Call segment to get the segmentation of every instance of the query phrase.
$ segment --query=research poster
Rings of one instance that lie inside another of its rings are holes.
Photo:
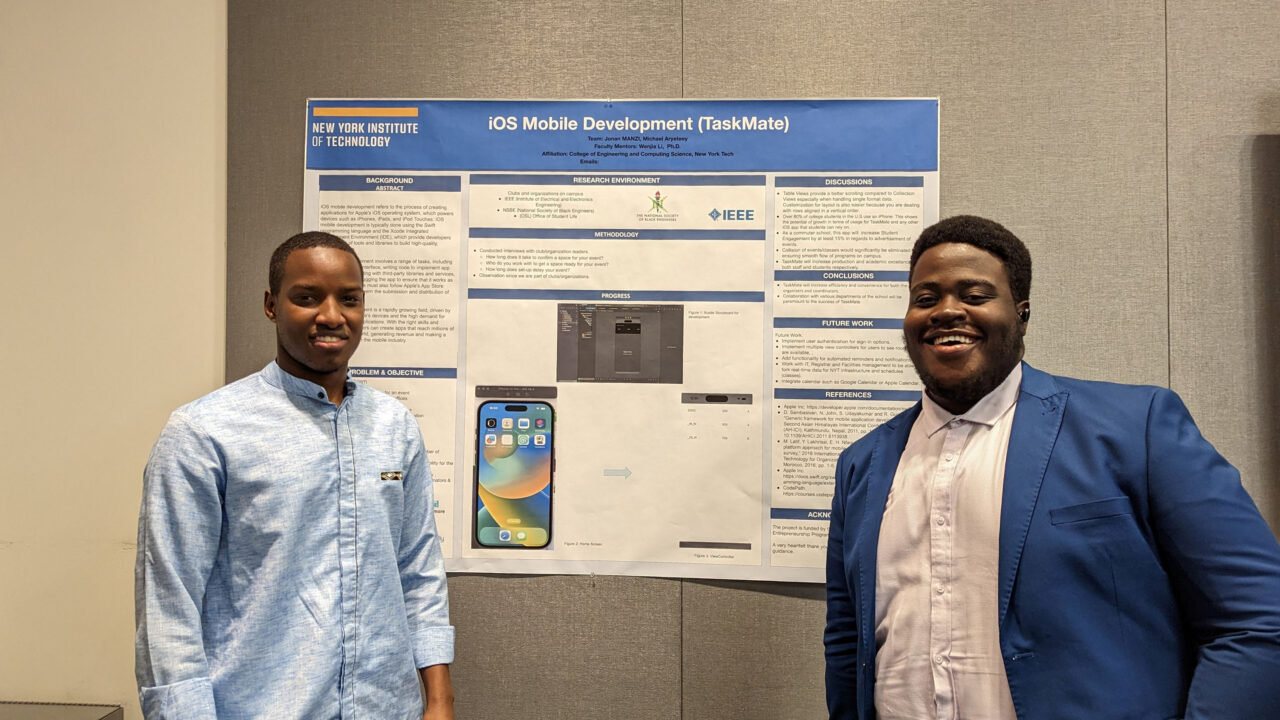
[[[606,574],[822,582],[835,459],[843,447],[917,400],[921,389],[900,341],[910,247],[922,228],[938,219],[938,101],[931,99],[756,101],[481,101],[326,99],[307,102],[304,227],[336,233],[362,256],[367,294],[363,343],[352,361],[352,375],[401,400],[420,421],[435,483],[435,515],[450,572]]]

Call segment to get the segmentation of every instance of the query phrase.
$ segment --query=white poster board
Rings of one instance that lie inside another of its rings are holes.
[[[420,420],[435,479],[437,519],[449,571],[612,574],[822,582],[835,457],[844,446],[919,399],[919,385],[900,341],[910,247],[922,228],[938,219],[938,103],[934,100],[710,101],[458,101],[381,99],[308,101],[304,226],[342,235],[363,258],[367,302],[364,338],[351,372],[404,402]],[[478,471],[498,451],[540,478],[522,499],[529,513],[490,511],[504,500],[478,488]],[[477,410],[488,399],[514,409],[550,406],[554,418],[481,427]],[[538,537],[537,547],[517,544],[515,535]]]

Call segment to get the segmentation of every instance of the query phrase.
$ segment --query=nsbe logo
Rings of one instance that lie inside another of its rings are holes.
[[[754,219],[754,209],[726,209],[722,211],[718,209],[714,209],[708,214],[714,222],[722,218],[726,221],[749,221]]]

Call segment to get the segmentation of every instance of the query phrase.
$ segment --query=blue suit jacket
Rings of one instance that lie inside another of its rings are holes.
[[[998,603],[1000,644],[1015,709],[1022,720],[1142,719],[1251,720],[1280,717],[1280,546],[1239,481],[1239,473],[1202,437],[1180,399],[1168,389],[1092,382],[1052,376],[1025,365],[1007,456],[999,542]],[[876,559],[882,514],[896,467],[920,408],[919,403],[844,450],[838,462],[828,550],[826,652],[827,701],[832,718],[870,720],[876,717],[873,694]]]

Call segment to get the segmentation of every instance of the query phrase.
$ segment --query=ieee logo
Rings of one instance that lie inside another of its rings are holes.
[[[754,209],[728,209],[721,211],[718,209],[713,209],[708,215],[714,222],[722,218],[726,221],[749,221],[754,220]]]

